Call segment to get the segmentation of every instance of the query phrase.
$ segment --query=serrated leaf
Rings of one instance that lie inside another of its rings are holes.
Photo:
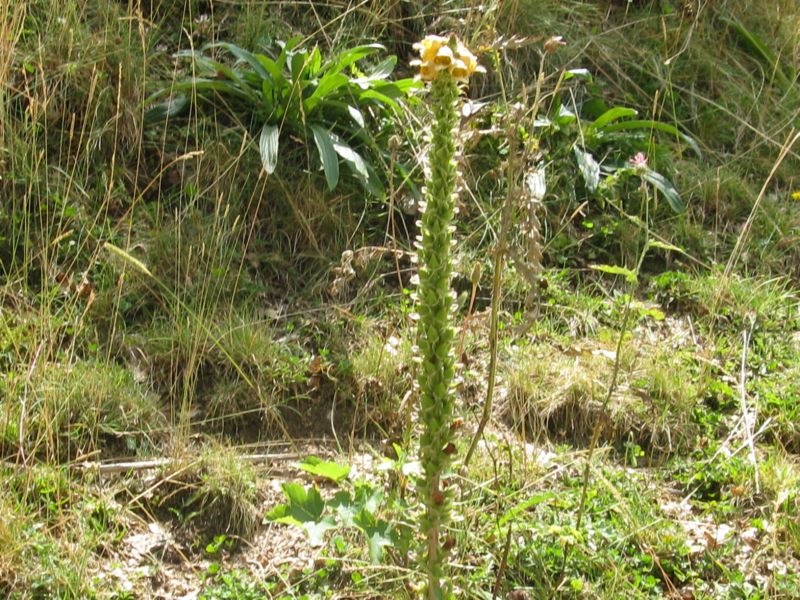
[[[681,213],[685,208],[684,203],[678,191],[671,182],[658,172],[647,169],[641,175],[644,180],[650,183],[660,191],[664,196],[672,209],[676,213]]]
[[[345,527],[354,527],[354,519],[362,507],[357,506],[354,502],[353,499],[348,491],[338,491],[328,503],[328,507],[332,509]]]
[[[346,479],[350,472],[350,465],[340,465],[331,461],[324,461],[315,456],[311,456],[304,459],[299,465],[300,469],[316,476],[325,478],[338,483]],[[333,154],[332,142],[330,150]],[[329,135],[327,140],[331,141]],[[334,152],[333,157],[337,157]],[[327,136],[327,132],[323,132]]]
[[[362,510],[354,519],[355,526],[362,530],[367,540],[370,559],[374,564],[380,563],[382,556],[384,547],[393,545],[392,532],[392,527],[390,523],[386,521],[376,519],[372,513],[366,510]]]
[[[289,482],[282,485],[283,492],[288,501],[283,519],[293,519],[297,524],[309,522],[315,522],[320,520],[325,508],[325,503],[316,487],[313,486],[307,489],[297,483]]]
[[[573,148],[576,158],[578,167],[584,179],[587,189],[592,193],[596,191],[599,185],[600,177],[600,167],[591,153],[581,150],[577,145]]]
[[[308,522],[301,525],[309,537],[309,543],[313,546],[323,546],[325,533],[332,529],[336,529],[337,525],[333,517],[329,516],[315,522]]]
[[[276,169],[278,157],[279,133],[279,127],[268,123],[263,126],[259,140],[259,149],[263,166],[267,174],[272,174]]]
[[[637,274],[633,271],[624,267],[613,265],[590,265],[590,268],[594,270],[610,274],[623,276],[628,282],[634,284],[638,281]]]

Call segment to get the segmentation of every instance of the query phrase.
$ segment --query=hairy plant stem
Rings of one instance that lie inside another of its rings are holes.
[[[450,254],[457,170],[455,159],[455,130],[458,120],[456,103],[459,93],[458,85],[449,74],[443,73],[431,83],[431,97],[434,116],[430,155],[430,175],[426,195],[426,205],[421,219],[422,240],[419,247],[418,332],[421,366],[418,379],[421,399],[420,418],[424,428],[420,442],[420,455],[423,471],[419,493],[426,511],[422,523],[426,538],[423,566],[428,579],[427,598],[434,600],[452,597],[450,585],[443,582],[445,556],[440,539],[443,528],[449,520],[451,500],[442,480],[451,465],[454,448],[452,441],[453,385],[455,366],[453,347],[454,333],[451,316],[453,299],[450,287],[452,266]]]

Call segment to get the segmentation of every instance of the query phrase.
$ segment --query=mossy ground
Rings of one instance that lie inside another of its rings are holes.
[[[299,530],[261,520],[282,498],[279,483],[309,476],[295,468],[297,458],[312,453],[358,466],[357,475],[383,494],[375,510],[400,524],[413,510],[415,382],[412,275],[427,114],[423,103],[378,126],[394,135],[394,164],[379,164],[388,192],[379,200],[345,177],[332,194],[301,140],[287,140],[277,172],[265,177],[250,127],[211,107],[155,126],[142,126],[149,93],[189,74],[190,64],[174,53],[221,39],[261,52],[296,34],[332,53],[362,42],[381,42],[406,65],[414,42],[427,32],[455,30],[474,45],[500,48],[480,55],[490,72],[470,88],[476,113],[464,115],[464,175],[454,251],[462,451],[480,415],[487,377],[491,266],[508,179],[509,134],[527,149],[526,175],[546,174],[540,205],[542,266],[534,263],[524,228],[511,234],[515,254],[503,273],[495,418],[473,464],[458,479],[452,572],[460,597],[565,598],[794,598],[800,583],[800,414],[797,407],[800,354],[798,144],[777,158],[800,124],[800,87],[784,78],[800,69],[800,12],[795,2],[607,2],[531,0],[488,4],[478,12],[471,2],[332,3],[92,2],[36,0],[0,5],[0,593],[13,598],[153,598],[199,594],[206,598],[279,598],[410,597],[418,577],[411,553],[393,546],[381,566],[370,565],[362,539],[350,531],[329,533],[326,546],[313,548]],[[538,117],[554,119],[591,101],[637,109],[640,117],[674,125],[698,142],[702,158],[674,135],[641,131],[598,139],[585,112],[557,127],[529,123],[539,70],[544,74]],[[677,185],[687,209],[675,214],[662,195],[630,177],[591,193],[573,153],[586,143],[605,169],[645,150],[651,165]],[[568,44],[551,56],[538,51],[548,36],[563,35]],[[95,466],[125,460],[141,467],[112,473]],[[588,68],[593,80],[561,79],[565,69]],[[608,267],[637,267],[635,285]],[[507,127],[517,101],[526,107],[516,129]],[[599,440],[584,481],[586,461],[595,431]],[[764,42],[775,62],[758,51],[752,39]],[[336,486],[319,484],[328,499]]]

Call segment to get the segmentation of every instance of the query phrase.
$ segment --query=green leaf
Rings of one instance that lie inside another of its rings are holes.
[[[355,526],[362,530],[367,538],[368,548],[370,559],[374,564],[380,563],[382,556],[384,546],[393,546],[392,531],[392,527],[389,522],[382,520],[377,520],[372,513],[365,509],[357,514],[354,520]]]
[[[317,488],[313,486],[307,489],[300,484],[292,482],[287,482],[282,485],[283,492],[288,501],[288,510],[284,518],[291,519],[297,523],[314,522],[320,520],[324,511],[325,504]]]
[[[672,209],[676,213],[680,213],[685,209],[685,205],[678,191],[672,183],[662,175],[655,171],[648,169],[642,172],[641,177],[659,190],[664,196]]]
[[[365,182],[368,180],[369,176],[366,163],[362,157],[354,150],[351,147],[335,138],[332,138],[335,152],[344,160],[357,176]]]
[[[720,20],[734,30],[738,35],[740,39],[756,58],[765,64],[783,92],[788,92],[796,80],[797,76],[796,72],[789,66],[785,72],[778,58],[761,39],[750,31],[740,22],[732,18],[722,17]]]
[[[374,100],[380,103],[385,104],[399,111],[399,105],[390,97],[374,89],[370,89],[363,92],[359,95],[359,101],[370,100]]]
[[[637,111],[633,109],[624,107],[615,107],[606,111],[591,124],[596,128],[601,128],[606,125],[621,118],[633,117],[638,115]]]
[[[328,504],[328,505],[337,515],[345,527],[355,527],[354,518],[363,507],[356,505],[348,491],[339,491],[334,496]]]
[[[249,103],[253,97],[237,86],[228,81],[203,78],[193,78],[186,81],[176,83],[172,86],[172,90],[177,91],[196,92],[194,93],[214,92],[235,97]]]
[[[571,69],[565,72],[563,78],[564,81],[567,81],[571,79],[576,78],[582,79],[589,82],[593,82],[593,77],[591,73],[588,69],[584,68],[577,68],[575,69]]]
[[[387,79],[391,74],[393,72],[397,62],[397,56],[389,56],[369,71],[369,79],[374,80]]]
[[[590,265],[591,269],[614,275],[621,275],[630,283],[635,284],[638,280],[637,274],[633,271],[624,267],[613,265]]]
[[[609,133],[617,131],[633,129],[656,130],[667,133],[679,138],[688,145],[696,153],[698,157],[702,157],[702,153],[698,144],[693,138],[683,133],[676,127],[670,124],[651,120],[630,120],[607,125],[602,128],[603,132]]]
[[[325,478],[338,483],[347,478],[350,472],[350,465],[340,465],[331,461],[324,461],[315,456],[311,456],[304,459],[299,465],[300,469],[316,476]],[[337,178],[338,176],[338,161],[334,152],[330,137],[326,131],[313,127],[316,138],[317,129],[327,138],[327,142],[330,146],[330,152],[334,160],[337,160]]]
[[[591,153],[582,150],[577,146],[573,147],[576,158],[578,167],[584,179],[587,189],[593,193],[597,190],[600,178],[600,167]]]
[[[647,244],[648,249],[651,248],[657,248],[668,251],[672,251],[687,255],[686,251],[674,245],[664,242],[657,240],[649,240]]]
[[[337,525],[333,517],[329,516],[315,522],[303,523],[303,528],[309,536],[309,543],[313,546],[321,546],[324,542],[324,536],[326,532],[332,529],[336,529]]]
[[[145,125],[171,118],[179,115],[189,106],[189,98],[181,94],[173,97],[165,101],[155,105],[145,112],[143,119]]]
[[[206,46],[210,48],[219,47],[229,51],[232,54],[239,60],[248,64],[262,79],[267,77],[267,71],[264,66],[256,55],[234,44],[226,42],[218,42]]]
[[[379,44],[368,44],[354,47],[339,54],[337,60],[330,63],[322,68],[323,71],[340,72],[349,66],[365,57],[375,53],[381,50],[385,50],[385,47]]]
[[[551,492],[545,492],[535,495],[523,502],[515,506],[505,513],[500,519],[497,525],[501,527],[509,522],[518,518],[520,514],[556,496]]]
[[[346,105],[346,109],[349,115],[353,120],[356,124],[363,128],[365,125],[365,120],[362,112],[356,108],[350,105]]]
[[[320,80],[317,87],[311,95],[305,100],[304,107],[307,114],[314,110],[318,103],[323,100],[332,93],[348,83],[349,79],[346,75],[339,73],[333,73],[325,76]]]
[[[276,169],[278,157],[279,131],[279,127],[268,123],[263,126],[259,140],[259,149],[263,166],[267,174],[272,174]]]

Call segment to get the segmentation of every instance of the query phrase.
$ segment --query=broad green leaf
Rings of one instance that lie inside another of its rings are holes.
[[[308,61],[308,54],[306,50],[301,50],[291,55],[291,61],[290,65],[291,69],[292,81],[296,83],[303,77]]]
[[[359,94],[359,101],[372,100],[385,104],[399,111],[399,105],[390,97],[373,89],[369,89]]]
[[[498,526],[502,527],[510,521],[517,519],[521,513],[525,512],[534,507],[556,496],[551,492],[542,492],[544,493],[537,494],[529,498],[523,502],[515,506],[505,513],[500,519],[498,523]]]
[[[218,42],[208,45],[209,48],[218,47],[228,50],[232,54],[239,60],[248,64],[261,78],[266,78],[268,73],[256,55],[234,44],[226,42]]]
[[[365,161],[356,151],[346,144],[334,139],[333,145],[336,152],[348,165],[360,179],[365,182],[369,179],[369,175]]]
[[[337,90],[348,83],[349,79],[346,75],[339,73],[333,73],[327,75],[320,79],[317,87],[308,99],[304,103],[305,110],[309,113],[317,106],[320,101],[325,100],[328,95]]]
[[[268,123],[263,126],[259,140],[259,149],[263,166],[267,174],[272,174],[276,169],[278,157],[279,133],[279,127]]]
[[[365,509],[356,515],[354,522],[355,526],[363,531],[367,539],[370,559],[374,564],[380,563],[382,556],[384,546],[393,546],[392,531],[392,527],[390,523],[386,521],[376,519],[372,513]]]
[[[189,106],[189,98],[181,94],[173,97],[152,107],[145,112],[143,120],[145,125],[147,125],[179,115]]]
[[[315,522],[320,520],[325,508],[325,503],[316,487],[304,488],[300,483],[288,482],[282,485],[283,492],[289,502],[283,505],[279,505],[267,514],[268,519],[278,522],[290,524],[300,524],[308,522]]]
[[[309,56],[308,65],[307,69],[309,77],[315,77],[320,69],[321,65],[321,54],[318,48],[315,47]]]
[[[566,107],[562,105],[559,106],[558,116],[554,120],[555,124],[560,127],[562,126],[571,124],[577,121],[577,116],[570,110]]]
[[[650,183],[663,194],[672,209],[676,213],[681,213],[685,208],[684,203],[678,191],[672,183],[661,174],[653,170],[647,169],[641,175],[644,180]]]
[[[613,265],[590,265],[591,269],[614,275],[618,275],[622,276],[630,283],[635,284],[638,280],[637,274],[633,271],[624,267]]]
[[[394,70],[397,62],[397,56],[389,56],[369,71],[369,80],[379,80],[388,78]]]
[[[614,107],[604,112],[603,114],[593,121],[592,125],[596,128],[601,128],[606,125],[621,118],[633,117],[638,115],[638,111],[631,108],[623,107]]]
[[[617,131],[633,129],[656,130],[676,136],[686,143],[696,153],[698,157],[702,157],[702,153],[698,144],[693,138],[683,133],[676,127],[670,124],[651,120],[630,120],[609,124],[602,128],[603,132],[609,133]]]
[[[593,77],[591,73],[588,69],[582,68],[577,68],[575,69],[571,69],[565,72],[563,78],[564,81],[567,81],[571,79],[576,78],[582,79],[586,81],[593,82]]]
[[[348,491],[338,491],[328,503],[328,507],[332,509],[339,518],[345,527],[354,527],[354,517],[361,511],[363,507],[356,505]]]
[[[229,82],[222,80],[215,80],[203,78],[194,78],[183,82],[175,83],[172,87],[172,91],[180,91],[200,93],[209,92],[214,92],[235,97],[247,102],[251,102],[251,96],[235,85]]]
[[[337,60],[333,61],[322,67],[322,71],[340,72],[352,64],[364,58],[381,50],[385,50],[385,47],[379,44],[370,44],[366,45],[358,46],[342,52],[338,55]]]
[[[285,483],[283,487],[284,494],[290,502],[286,504],[280,504],[267,513],[266,520],[283,524],[298,526],[305,530],[309,538],[309,542],[314,546],[322,545],[326,532],[337,527],[335,519],[331,516],[322,516],[325,508],[325,504],[316,488],[311,488],[307,490],[297,483]]]
[[[325,533],[330,530],[338,528],[333,516],[327,516],[315,522],[308,522],[301,525],[308,535],[310,545],[315,546],[323,546]]]
[[[686,251],[674,245],[664,242],[657,240],[649,240],[647,244],[647,248],[657,248],[668,251],[672,251],[680,253],[686,255]]]
[[[356,108],[350,105],[346,105],[346,109],[348,113],[353,120],[358,126],[363,128],[365,125],[365,120],[362,112]]]
[[[587,189],[592,193],[596,191],[598,187],[600,178],[600,167],[591,153],[582,150],[577,146],[573,147],[576,158],[578,167],[584,179]]]
[[[340,465],[331,461],[324,461],[314,456],[310,456],[303,460],[299,465],[300,469],[316,476],[325,478],[337,483],[339,483],[346,479],[350,472],[350,467],[347,465]],[[330,146],[330,152],[335,161],[337,159],[337,178],[338,176],[338,161],[334,152],[330,138],[327,132],[317,127],[312,126],[316,138],[317,130],[327,138],[327,142]]]

